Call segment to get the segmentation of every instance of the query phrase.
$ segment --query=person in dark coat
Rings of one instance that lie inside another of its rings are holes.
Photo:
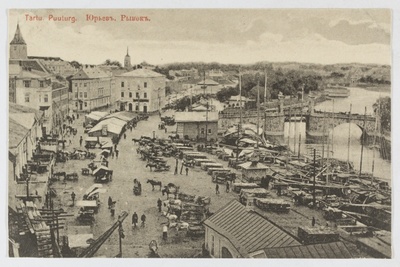
[[[115,206],[116,202],[117,201],[113,201],[110,207],[111,216],[114,216],[115,214],[115,208],[116,204]]]
[[[134,214],[132,216],[132,226],[135,227],[137,226],[138,220],[138,216],[135,211]]]
[[[230,185],[228,180],[226,183],[226,193],[229,193],[230,189]]]
[[[119,151],[120,150],[115,150],[115,155],[117,160],[118,159]]]
[[[161,212],[162,204],[162,202],[160,198],[157,200],[157,204],[159,212]]]
[[[113,202],[112,198],[110,197],[112,196],[109,196],[108,201],[108,208],[110,209]]]
[[[82,146],[83,138],[84,137],[80,136],[80,141],[79,139],[80,146]]]
[[[312,226],[315,226],[316,221],[314,216],[313,218],[312,216],[312,223],[311,221]]]
[[[216,186],[215,191],[216,189],[216,194],[217,194],[221,193],[219,191],[219,186],[217,182]]]
[[[186,176],[188,176],[189,168],[187,166],[185,169],[186,172]]]
[[[144,227],[145,225],[146,217],[144,213],[141,217],[141,223],[142,221],[141,226]]]

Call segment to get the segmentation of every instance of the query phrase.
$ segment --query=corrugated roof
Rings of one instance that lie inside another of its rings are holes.
[[[175,115],[175,121],[178,122],[206,122],[208,119],[208,122],[218,121],[219,117],[217,112],[208,112],[196,111],[194,112],[176,112]]]
[[[89,114],[85,115],[85,117],[92,119],[97,121],[103,118],[109,114],[107,112],[93,111]]]
[[[307,245],[293,246],[289,247],[271,248],[267,248],[258,254],[253,257],[260,258],[314,258],[312,259],[325,258],[340,259],[353,258],[350,252],[343,242],[334,242],[332,243],[317,244]]]
[[[234,200],[218,211],[204,222],[204,224],[227,238],[235,247],[241,253],[243,257],[247,257],[248,253],[260,250],[265,248],[278,247],[297,246],[301,244],[293,237],[258,214],[253,211],[247,210],[245,206]]]
[[[165,77],[165,75],[158,73],[148,69],[138,69],[118,75],[118,77],[135,77],[150,78],[161,77]]]

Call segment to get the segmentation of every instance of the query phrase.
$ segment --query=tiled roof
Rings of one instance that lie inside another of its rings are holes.
[[[75,74],[73,76],[71,79],[90,79],[103,78],[110,77],[110,75],[108,74],[100,68],[95,66],[87,66],[89,67],[85,67],[80,70]]]
[[[53,90],[61,88],[63,88],[68,87],[66,85],[56,82],[52,82],[52,88]]]
[[[266,248],[270,248],[294,246],[300,245],[300,243],[293,237],[255,212],[245,209],[247,208],[235,200],[234,200],[218,211],[203,223],[228,239],[242,255],[243,257],[247,257],[249,253]]]
[[[118,77],[131,77],[146,78],[165,77],[164,75],[153,71],[148,69],[138,69],[118,75]]]
[[[24,106],[20,105],[10,102],[9,103],[9,112],[10,114],[15,113],[34,113],[36,117],[37,121],[38,120],[43,116],[43,112],[39,110]]]
[[[317,244],[307,245],[293,246],[289,247],[271,248],[267,248],[263,250],[263,253],[258,254],[254,257],[259,258],[283,258],[287,259],[294,258],[328,258],[341,259],[352,258],[352,256],[345,244],[341,242],[334,242],[332,243]]]

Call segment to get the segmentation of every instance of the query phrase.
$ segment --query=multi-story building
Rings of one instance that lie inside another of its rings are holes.
[[[38,60],[50,73],[64,77],[67,77],[72,75],[76,73],[78,70],[67,61],[65,61],[62,59],[58,57],[44,57],[32,56],[28,56],[29,59]]]
[[[125,73],[116,76],[116,86],[119,93],[119,98],[118,102],[120,110],[125,110],[143,112],[145,113],[150,112],[156,112],[161,110],[165,105],[165,93],[166,79],[164,75],[147,69],[137,69],[132,71]]]
[[[86,65],[74,75],[70,78],[72,91],[73,110],[77,112],[90,112],[99,109],[103,107],[107,107],[111,105],[111,96],[114,89],[114,83],[112,74],[109,72],[107,72],[96,66],[90,65]]]
[[[58,133],[62,122],[62,118],[68,113],[68,89],[66,85],[52,81],[56,77],[37,59],[29,59],[27,52],[27,45],[22,36],[22,34],[18,24],[13,40],[10,43],[9,74],[9,102],[14,103],[43,112],[43,134]]]

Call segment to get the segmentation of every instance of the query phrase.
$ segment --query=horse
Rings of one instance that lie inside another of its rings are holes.
[[[162,183],[163,182],[152,179],[147,179],[147,183],[150,183],[152,185],[152,189],[154,192],[154,186],[160,186],[160,191],[162,187]]]
[[[174,185],[173,183],[169,183],[166,187],[165,185],[163,190],[162,191],[162,193],[163,197],[166,193],[167,195],[167,199],[171,193],[172,194],[176,197],[175,198],[177,197],[178,190],[179,192],[179,187]]]
[[[189,227],[189,224],[186,222],[180,221],[182,222],[172,222],[168,223],[170,229],[171,228],[176,228],[177,231],[182,230],[188,231]]]
[[[145,167],[147,168],[148,166],[150,169],[151,172],[153,167],[154,169],[157,165],[157,163],[152,162],[148,162]]]
[[[176,221],[178,217],[177,215],[169,213],[170,212],[163,212],[163,216],[167,218],[170,223],[172,223]]]

